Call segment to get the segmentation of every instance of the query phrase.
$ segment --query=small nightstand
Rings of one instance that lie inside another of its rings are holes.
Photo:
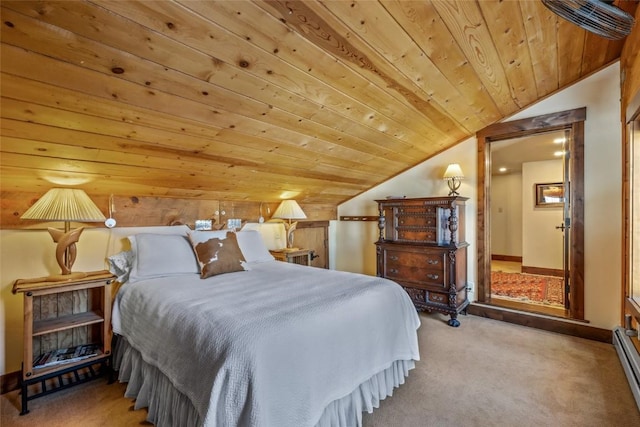
[[[291,249],[269,250],[276,260],[286,262],[309,266],[311,265],[312,253],[314,251],[307,249],[295,248]]]
[[[60,278],[19,279],[14,282],[12,293],[24,293],[24,329],[23,360],[21,384],[21,396],[22,402],[21,415],[28,413],[27,401],[98,377],[91,366],[98,364],[104,369],[109,367],[111,355],[111,292],[110,285],[116,277],[106,270],[87,273],[82,277],[74,276],[68,279]],[[53,364],[38,362],[34,367],[34,351],[39,356],[61,348],[69,348],[87,344],[97,344],[96,348],[84,355],[68,355],[70,361],[64,361]],[[28,386],[40,382],[41,392],[28,396]]]

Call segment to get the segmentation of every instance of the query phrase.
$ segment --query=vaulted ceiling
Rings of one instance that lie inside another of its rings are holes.
[[[52,186],[71,185],[94,195],[149,196],[225,200],[272,201],[291,196],[302,202],[337,204],[415,165],[469,137],[477,131],[598,70],[619,57],[624,41],[611,41],[595,36],[554,15],[538,1],[181,1],[2,1],[1,120],[0,184],[3,192],[43,192]],[[638,2],[616,1],[633,14]]]

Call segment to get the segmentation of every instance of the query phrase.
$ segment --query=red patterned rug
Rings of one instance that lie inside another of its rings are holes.
[[[564,307],[563,277],[559,277],[545,276],[497,271],[491,271],[491,292],[492,296],[514,300],[527,303],[540,304]]]

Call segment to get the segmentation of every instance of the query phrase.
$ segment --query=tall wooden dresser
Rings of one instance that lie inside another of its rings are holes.
[[[458,313],[465,311],[469,303],[467,292],[467,250],[468,244],[465,240],[465,203],[468,198],[455,196],[453,197],[405,198],[377,200],[379,211],[379,239],[376,243],[377,249],[377,275],[397,282],[407,291],[417,309],[430,311],[434,310],[450,315],[449,325],[456,327],[460,324],[457,318]]]

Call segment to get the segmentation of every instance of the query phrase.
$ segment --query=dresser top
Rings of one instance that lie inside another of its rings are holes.
[[[457,202],[464,203],[469,199],[468,197],[456,196],[443,196],[439,197],[434,197],[412,198],[391,198],[375,200],[378,203],[414,203],[435,204],[439,204]]]

